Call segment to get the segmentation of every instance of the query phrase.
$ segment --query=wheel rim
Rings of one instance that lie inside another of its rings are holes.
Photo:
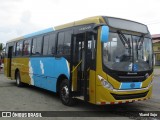
[[[62,87],[61,92],[61,97],[64,102],[68,102],[69,100],[69,90],[67,85],[66,85]]]

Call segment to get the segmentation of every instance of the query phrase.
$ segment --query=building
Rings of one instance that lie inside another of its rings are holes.
[[[154,54],[154,64],[156,65],[160,65],[160,34],[156,34],[152,35],[153,46]]]

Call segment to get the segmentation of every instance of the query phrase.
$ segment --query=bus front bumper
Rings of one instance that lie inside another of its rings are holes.
[[[119,90],[115,89],[111,90],[107,89],[102,86],[97,86],[97,90],[96,103],[98,105],[113,104],[129,103],[133,102],[138,101],[146,100],[150,98],[152,93],[152,84],[148,86],[149,87],[139,89],[135,89],[123,90]]]

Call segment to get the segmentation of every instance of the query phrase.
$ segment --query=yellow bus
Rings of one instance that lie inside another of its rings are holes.
[[[5,75],[9,78],[16,81],[18,87],[22,86],[24,83],[58,93],[63,104],[70,106],[74,104],[76,99],[80,99],[90,103],[99,105],[112,104],[118,104],[150,99],[152,92],[153,68],[153,60],[151,36],[146,25],[133,21],[119,18],[103,16],[97,16],[84,19],[70,23],[54,27],[33,33],[8,41],[6,45],[5,62]]]

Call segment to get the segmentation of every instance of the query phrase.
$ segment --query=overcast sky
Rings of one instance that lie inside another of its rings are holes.
[[[160,34],[160,0],[0,0],[0,42],[6,43],[8,40],[39,30],[66,23],[92,16],[103,15],[123,18],[132,20],[143,23],[148,25],[151,34]]]

